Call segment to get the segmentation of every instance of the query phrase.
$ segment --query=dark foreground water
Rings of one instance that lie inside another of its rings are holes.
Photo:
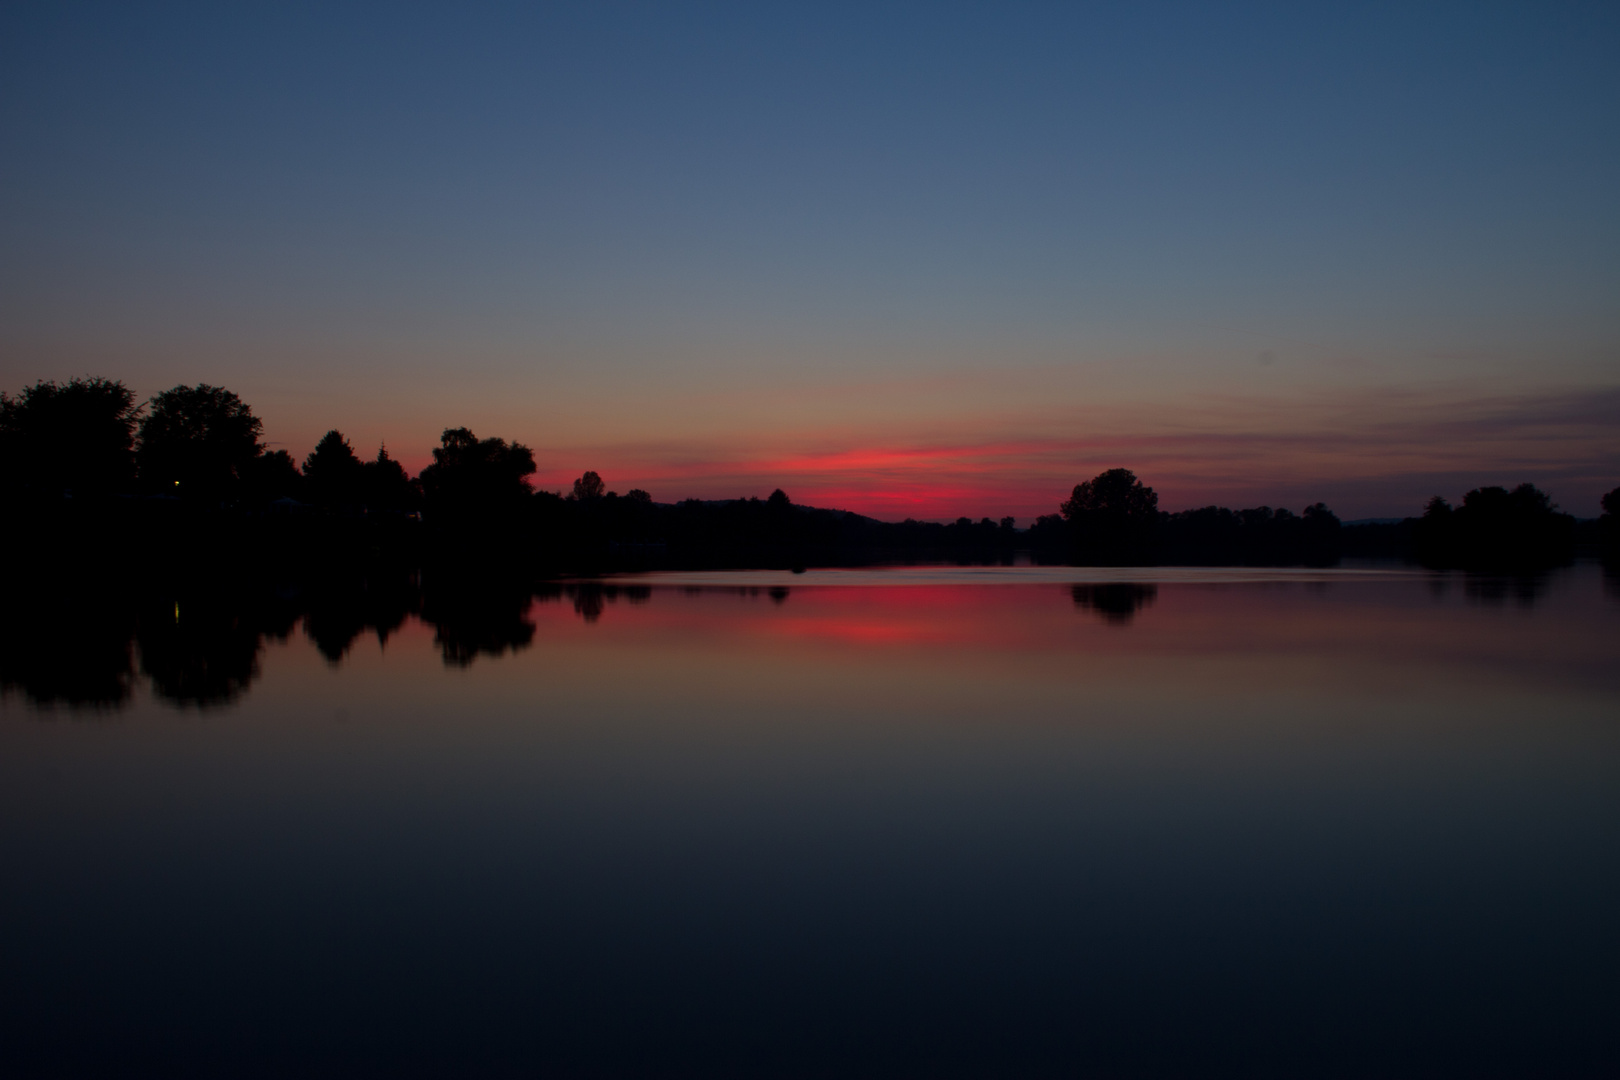
[[[140,641],[121,706],[46,707],[14,683],[0,708],[0,1064],[7,1075],[1086,1076],[1612,1076],[1620,1073],[1620,600],[1593,566],[1527,585],[1404,573],[936,571],[691,575],[551,593],[478,648],[414,614],[385,639],[366,633],[344,650],[309,617],[265,641],[228,694],[189,696],[140,668]]]

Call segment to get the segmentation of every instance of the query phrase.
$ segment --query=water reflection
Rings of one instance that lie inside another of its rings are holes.
[[[298,606],[272,594],[255,591],[237,593],[196,588],[182,593],[163,593],[141,599],[136,636],[141,670],[158,696],[176,704],[203,707],[229,703],[243,694],[259,674],[259,657],[265,639],[285,640],[295,627],[299,614]]]
[[[132,648],[137,616],[128,601],[110,591],[66,587],[48,588],[36,582],[9,589],[0,623],[0,688],[19,691],[38,705],[60,704],[80,708],[109,708],[128,701],[135,679]]]
[[[391,575],[363,576],[329,581],[304,593],[304,631],[324,658],[334,666],[339,664],[359,637],[370,630],[382,646],[404,623],[408,617],[420,611],[421,597],[417,575]]]
[[[1158,585],[1125,582],[1074,585],[1071,590],[1073,601],[1078,607],[1096,612],[1106,622],[1116,625],[1127,625],[1136,613],[1153,602],[1158,592]]]
[[[1546,578],[1527,605],[1471,595],[1465,576],[1167,573],[1154,580],[903,574],[530,583],[426,575],[198,588],[120,583],[14,591],[1,621],[0,678],[19,695],[0,704],[0,1047],[16,1075],[1349,1076],[1612,1075],[1620,894],[1620,607],[1596,564]],[[35,704],[125,710],[125,723],[37,723]],[[195,723],[177,704],[228,707],[229,722]]]
[[[203,708],[227,705],[240,699],[260,676],[260,660],[266,641],[283,642],[298,626],[330,667],[340,667],[362,635],[371,634],[382,647],[414,616],[431,625],[445,665],[466,668],[480,656],[497,657],[529,646],[535,629],[527,614],[536,589],[506,579],[422,581],[411,573],[319,579],[295,585],[226,581],[132,584],[110,581],[54,586],[36,584],[11,590],[0,627],[0,690],[19,692],[36,706],[104,709],[124,706],[143,677],[155,697],[175,705]]]
[[[454,581],[424,589],[421,610],[423,619],[435,628],[435,640],[445,666],[467,668],[480,656],[497,657],[527,648],[533,640],[536,625],[527,616],[534,590],[525,585],[507,581]]]
[[[1488,605],[1501,605],[1511,602],[1522,608],[1533,608],[1546,593],[1550,582],[1550,573],[1542,573],[1510,575],[1484,574],[1466,574],[1464,580],[1465,593],[1471,600]]]
[[[339,668],[367,634],[382,648],[415,619],[430,628],[443,665],[458,668],[530,649],[537,637],[536,613],[555,604],[571,611],[577,625],[596,627],[616,604],[663,610],[683,599],[724,598],[768,605],[778,616],[765,632],[866,643],[977,641],[994,648],[1018,637],[1009,627],[1034,600],[987,609],[964,600],[972,586],[917,584],[874,589],[869,584],[901,579],[867,575],[863,587],[813,585],[808,595],[825,595],[828,587],[850,592],[830,614],[826,604],[788,603],[796,590],[767,580],[737,585],[594,581],[531,584],[518,578],[398,572],[328,577],[295,584],[234,582],[140,585],[108,580],[51,585],[37,583],[12,589],[0,631],[0,689],[17,692],[37,706],[107,710],[125,706],[143,680],[157,698],[177,705],[204,708],[235,703],[255,684],[265,643],[284,642],[298,626],[330,668]],[[1592,567],[1530,575],[1433,574],[1413,576],[1406,597],[1426,592],[1432,603],[1532,609],[1547,602],[1559,581],[1593,580],[1600,572]],[[1157,581],[1106,580],[1073,584],[1062,589],[1073,606],[1112,628],[1135,626],[1168,588],[1193,587],[1195,578],[1167,585]],[[1292,582],[1299,592],[1332,604],[1332,581],[1366,583],[1363,578],[1326,574]],[[1620,567],[1601,569],[1601,594],[1620,601]]]
[[[571,586],[568,591],[572,599],[575,612],[587,623],[594,623],[599,619],[604,609],[606,601],[610,598],[602,586],[593,582],[581,585]],[[617,599],[617,590],[613,589],[611,599]]]

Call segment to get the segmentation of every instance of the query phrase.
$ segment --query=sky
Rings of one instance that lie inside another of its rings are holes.
[[[451,425],[533,447],[541,488],[563,489],[585,469],[663,501],[787,492],[795,501],[902,519],[1050,514],[1075,484],[1108,467],[1128,466],[1160,493],[1162,507],[1330,504],[1344,518],[1414,514],[1428,496],[1530,480],[1582,517],[1620,480],[1620,13],[1612,4],[413,4],[13,4],[0,7],[0,390],[88,374],[121,379],[143,398],[183,382],[228,386],[263,418],[267,442],[302,458],[329,427],[419,469]]]

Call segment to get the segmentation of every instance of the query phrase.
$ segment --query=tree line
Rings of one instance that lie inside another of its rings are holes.
[[[1158,510],[1158,495],[1128,468],[1109,469],[1077,485],[1057,509],[1020,531],[1013,518],[896,523],[794,504],[780,488],[767,497],[655,504],[647,491],[611,492],[596,471],[584,472],[567,494],[534,490],[535,455],[520,442],[478,437],[466,427],[445,429],[428,465],[414,478],[383,447],[363,458],[339,430],[328,431],[302,462],[264,443],[262,422],[234,392],[212,385],[176,386],[142,403],[118,380],[77,377],[62,384],[43,380],[13,396],[0,392],[0,484],[12,505],[40,509],[72,503],[89,512],[135,498],[145,506],[136,528],[162,533],[165,519],[151,505],[171,504],[193,534],[203,517],[270,519],[275,525],[224,536],[211,524],[213,544],[316,544],[340,538],[414,558],[438,549],[466,557],[525,557],[555,567],[645,565],[835,565],[898,559],[1008,560],[1022,551],[1049,563],[1331,564],[1344,554],[1401,554],[1436,565],[1549,564],[1568,558],[1582,541],[1615,548],[1620,487],[1603,497],[1604,519],[1584,531],[1534,486],[1474,488],[1455,507],[1436,495],[1421,515],[1393,525],[1347,527],[1320,501],[1295,512],[1266,506],[1239,510],[1210,506],[1173,513]],[[370,530],[357,541],[334,523]]]
[[[1430,499],[1422,515],[1394,522],[1345,526],[1323,502],[1312,504],[1299,513],[1264,506],[1240,511],[1211,506],[1172,513],[1157,510],[1158,496],[1129,470],[1118,467],[1076,486],[1057,514],[1041,516],[1030,530],[1033,546],[1065,551],[1072,560],[1085,563],[1144,562],[1205,564],[1215,562],[1328,564],[1345,555],[1400,555],[1434,567],[1515,569],[1557,565],[1570,559],[1582,547],[1614,556],[1620,548],[1620,487],[1602,497],[1603,516],[1595,522],[1581,522],[1558,508],[1547,494],[1527,482],[1512,489],[1489,485],[1468,491],[1456,508],[1439,495]]]

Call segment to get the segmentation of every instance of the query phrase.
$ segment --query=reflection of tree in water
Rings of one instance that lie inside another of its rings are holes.
[[[1137,612],[1154,601],[1158,591],[1156,585],[1124,582],[1074,585],[1070,593],[1077,607],[1095,612],[1110,624],[1123,625],[1128,624]]]
[[[130,599],[109,588],[24,587],[9,591],[0,621],[0,690],[18,690],[36,705],[102,708],[119,706],[130,698],[134,681],[131,644],[135,621]]]
[[[467,667],[480,655],[495,657],[529,647],[537,629],[527,615],[534,592],[527,586],[501,582],[434,583],[431,579],[423,592],[421,618],[435,627],[435,643],[440,647],[444,663],[449,666]]]
[[[18,690],[37,706],[117,707],[130,701],[139,670],[158,697],[177,704],[202,707],[229,703],[240,697],[258,676],[264,638],[286,639],[302,616],[305,634],[331,664],[339,664],[359,635],[372,630],[382,643],[415,612],[433,626],[446,665],[465,667],[479,656],[498,656],[530,646],[536,630],[526,613],[535,589],[506,579],[440,582],[424,591],[414,574],[398,573],[346,578],[335,575],[298,588],[279,589],[265,582],[198,580],[170,586],[69,588],[44,575],[47,585],[12,588],[0,618],[0,691]],[[625,589],[631,602],[645,602],[651,590]],[[542,596],[561,597],[561,587],[539,590]]]
[[[556,588],[539,594],[543,599],[553,599],[564,594],[571,599],[575,612],[587,623],[594,623],[600,618],[607,604],[616,602],[622,595],[631,605],[640,605],[650,602],[652,591],[647,585],[620,585],[595,582],[585,582]]]
[[[375,632],[380,645],[386,645],[388,639],[418,607],[418,595],[413,575],[400,573],[386,576],[361,576],[326,581],[309,590],[305,599],[304,631],[330,665],[337,666],[359,636],[368,630]]]
[[[605,590],[600,584],[588,583],[569,588],[575,612],[581,616],[586,623],[594,623],[600,618],[606,599],[617,599],[616,589],[611,597],[605,596]]]
[[[1510,600],[1523,607],[1533,607],[1547,591],[1550,575],[1544,572],[1511,575],[1486,575],[1468,574],[1464,581],[1465,594],[1470,600],[1491,605],[1502,605]]]
[[[285,640],[297,619],[296,607],[277,598],[200,590],[181,595],[159,595],[141,605],[136,634],[142,672],[150,679],[155,694],[178,704],[203,707],[231,702],[241,695],[259,674],[258,659],[265,636]]]

